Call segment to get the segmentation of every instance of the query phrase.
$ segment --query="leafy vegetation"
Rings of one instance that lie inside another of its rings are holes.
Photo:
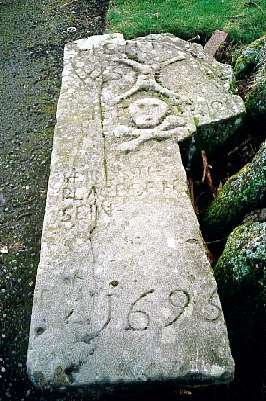
[[[204,41],[215,29],[222,29],[229,32],[231,39],[239,42],[248,43],[263,35],[266,30],[266,0],[249,1],[245,0],[150,0],[112,0],[110,6],[108,17],[108,29],[112,31],[121,32],[128,38],[144,35],[151,33],[169,32],[185,39],[192,38],[199,34]]]

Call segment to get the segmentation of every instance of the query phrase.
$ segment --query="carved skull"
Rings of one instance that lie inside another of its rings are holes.
[[[168,107],[166,103],[157,98],[141,98],[130,104],[129,109],[129,114],[131,118],[138,128],[153,128],[160,124],[161,120],[166,114]]]

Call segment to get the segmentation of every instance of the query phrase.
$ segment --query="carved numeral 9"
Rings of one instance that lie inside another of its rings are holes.
[[[190,297],[188,292],[182,289],[177,289],[170,292],[169,297],[169,302],[173,307],[178,308],[179,311],[175,318],[166,324],[165,325],[164,327],[167,327],[175,323],[178,319],[183,313],[185,309],[189,304],[190,300]]]

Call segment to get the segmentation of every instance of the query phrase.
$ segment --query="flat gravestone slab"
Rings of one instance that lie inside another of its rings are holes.
[[[221,119],[223,124],[237,120],[243,111],[242,99],[229,94],[230,68],[205,57],[201,47],[168,35],[154,35],[126,42],[120,33],[93,37],[68,44],[65,49],[63,79],[58,108],[46,209],[43,231],[40,264],[38,270],[31,324],[27,363],[29,376],[36,386],[58,388],[83,386],[87,388],[152,381],[172,381],[193,385],[223,383],[232,380],[234,369],[223,315],[213,274],[206,255],[197,220],[189,198],[185,172],[181,160],[178,142],[197,134],[197,127],[202,126],[217,128]]]

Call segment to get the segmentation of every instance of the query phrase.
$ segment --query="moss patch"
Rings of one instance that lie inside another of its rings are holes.
[[[266,123],[266,69],[265,67],[255,79],[253,84],[248,92],[246,96],[246,108],[254,123]]]
[[[234,70],[235,75],[237,79],[242,79],[246,75],[253,72],[257,69],[261,59],[263,51],[266,45],[266,35],[261,37],[242,49],[239,53],[235,55],[233,62]]]
[[[244,48],[240,53],[236,55],[234,62],[234,72],[240,86],[244,84],[245,90],[243,94],[245,98],[246,107],[248,116],[254,123],[262,124],[266,122],[266,35],[263,36]]]
[[[234,357],[236,362],[236,375],[242,378],[242,399],[264,400],[261,390],[263,383],[265,339],[265,309],[266,295],[265,291],[266,285],[266,244],[265,240],[266,236],[266,222],[246,223],[236,228],[229,237],[222,255],[214,268],[214,272],[227,324]],[[253,390],[251,394],[248,385],[251,381],[253,384]],[[246,369],[251,365],[253,369]]]
[[[251,163],[247,164],[240,172],[232,176],[226,183],[208,209],[203,219],[203,226],[205,230],[214,233],[216,237],[222,236],[226,234],[241,221],[246,214],[253,210],[262,206],[266,199],[266,188],[265,184],[266,180],[266,143],[264,143],[257,154],[254,158]]]
[[[256,286],[259,292],[263,293],[263,279],[265,278],[263,272],[266,266],[266,244],[265,240],[266,236],[266,222],[257,222],[253,223],[247,223],[238,227],[230,234],[223,253],[216,265],[214,270],[217,280],[225,287],[224,291],[233,293],[246,286],[249,287]]]

